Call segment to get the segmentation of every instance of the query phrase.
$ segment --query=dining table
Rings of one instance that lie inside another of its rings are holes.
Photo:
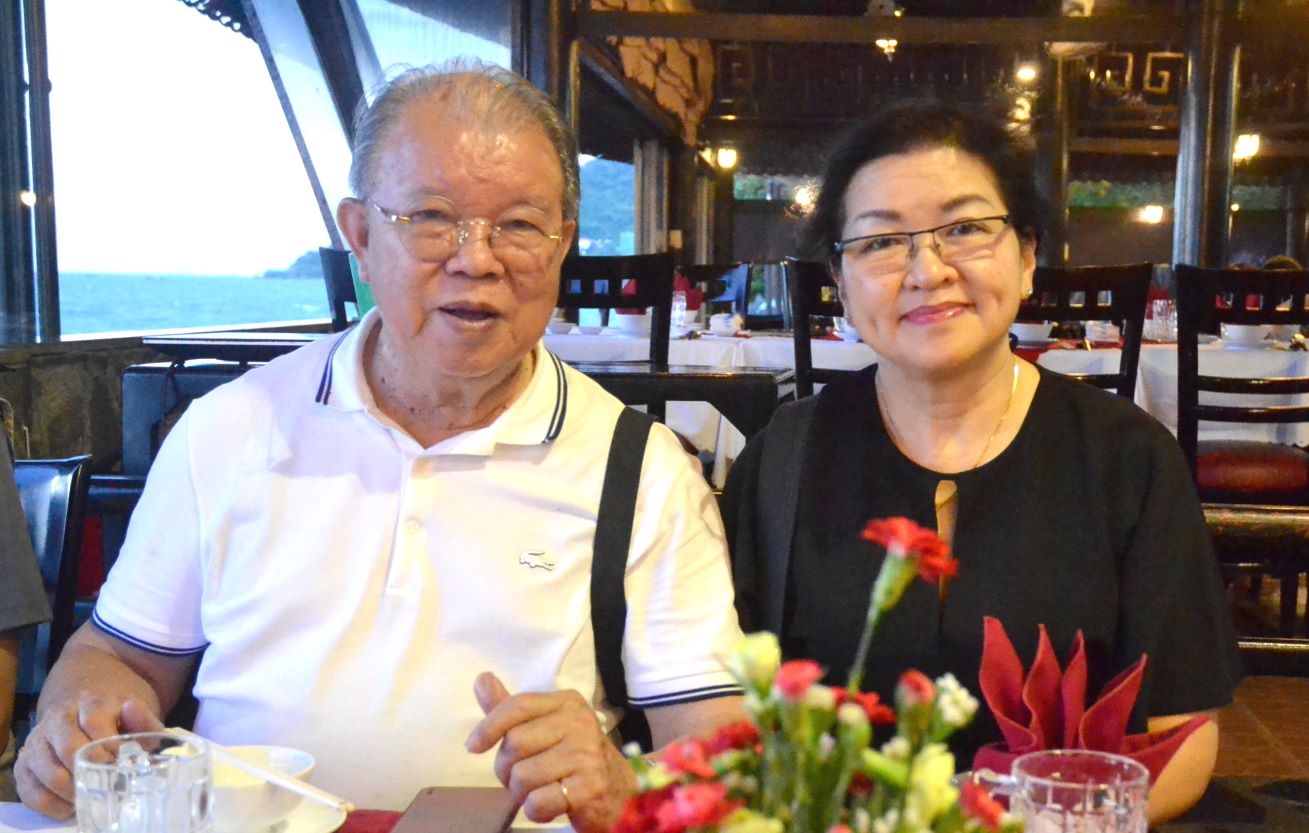
[[[670,341],[669,364],[729,369],[752,368],[794,369],[794,340],[788,332],[758,332],[721,336],[693,331]],[[239,362],[266,361],[323,335],[319,333],[195,333],[146,337],[144,343],[178,359],[208,358]],[[711,481],[721,489],[730,465],[742,450],[747,436],[705,401],[669,402],[665,421],[672,429],[714,458]],[[1289,350],[1269,342],[1252,345],[1230,344],[1215,341],[1200,345],[1198,366],[1202,374],[1221,376],[1309,376],[1309,352]],[[556,355],[571,364],[648,361],[649,337],[613,328],[586,333],[575,327],[568,333],[545,333],[544,344]],[[1177,421],[1177,351],[1175,343],[1145,343],[1141,349],[1135,402],[1175,434]],[[1122,356],[1121,348],[1066,341],[1049,340],[1020,346],[1020,354],[1055,372],[1091,374],[1116,372]],[[1200,424],[1199,439],[1243,439],[1309,445],[1309,424],[1207,423]],[[878,361],[874,349],[862,342],[817,337],[811,341],[813,363],[816,368],[856,370]],[[1269,397],[1269,404],[1309,404],[1309,396]],[[1231,395],[1202,393],[1202,402],[1220,404]]]
[[[1302,833],[1309,830],[1309,781],[1260,777],[1220,777],[1213,780],[1197,805],[1176,820],[1152,828],[1159,833]],[[295,815],[274,829],[279,833],[331,833],[338,829],[343,833],[388,833],[398,819],[399,813],[365,810],[351,813],[338,828],[313,821],[318,817],[310,813]],[[73,821],[53,821],[17,803],[0,803],[0,833],[73,833],[77,828]],[[513,831],[544,831],[548,833],[571,833],[568,825],[534,826],[514,827]],[[460,829],[456,823],[448,829]]]

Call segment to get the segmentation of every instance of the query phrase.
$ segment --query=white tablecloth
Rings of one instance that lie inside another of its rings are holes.
[[[1217,342],[1200,347],[1198,354],[1199,373],[1203,375],[1234,377],[1268,377],[1309,376],[1309,352],[1272,349],[1235,349]],[[1136,403],[1176,434],[1177,426],[1177,352],[1174,344],[1147,344],[1142,347],[1135,398]],[[1240,439],[1309,445],[1309,424],[1258,424],[1201,422],[1198,434],[1200,440]],[[1120,357],[1120,350],[1050,350],[1041,355],[1039,364],[1060,372],[1095,373],[1111,373],[1116,371]],[[1250,403],[1251,397],[1201,393],[1201,401],[1206,404]],[[1309,405],[1309,396],[1269,396],[1260,398],[1268,405]]]
[[[793,339],[782,336],[756,336],[749,338],[716,338],[681,339],[670,342],[671,363],[734,367],[794,368]],[[1309,353],[1271,349],[1235,350],[1218,342],[1200,347],[1199,364],[1201,374],[1220,376],[1309,376]],[[678,403],[668,406],[668,424],[700,448],[715,451],[714,484],[721,487],[731,460],[739,454],[745,438],[705,403]],[[1135,400],[1138,404],[1176,434],[1177,394],[1177,346],[1170,344],[1146,344],[1142,349]],[[566,361],[642,360],[648,358],[648,339],[607,333],[598,335],[546,335],[546,346]],[[1249,439],[1309,445],[1309,425],[1267,425],[1228,423],[1200,423],[1200,439]],[[1114,373],[1118,367],[1122,352],[1116,349],[1076,350],[1046,350],[1037,363],[1059,373]],[[877,361],[873,349],[861,342],[815,340],[811,342],[814,367],[856,370]],[[1289,397],[1266,397],[1269,404],[1309,404],[1309,396]],[[1203,402],[1240,401],[1240,397],[1204,394]]]

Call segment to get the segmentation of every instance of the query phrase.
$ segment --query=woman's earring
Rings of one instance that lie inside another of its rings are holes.
[[[1033,293],[1033,287],[1024,287],[1022,294],[1023,299],[1030,298]]]

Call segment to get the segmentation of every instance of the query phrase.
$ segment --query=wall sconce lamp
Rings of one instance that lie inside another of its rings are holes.
[[[722,170],[731,170],[737,165],[738,159],[738,155],[736,149],[731,147],[719,147],[716,152],[716,158],[717,166]]]
[[[1236,137],[1233,153],[1233,162],[1243,162],[1252,158],[1258,153],[1260,146],[1260,135],[1256,133],[1243,133]]]

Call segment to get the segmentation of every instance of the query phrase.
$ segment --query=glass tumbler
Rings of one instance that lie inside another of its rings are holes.
[[[1078,750],[1052,750],[1026,754],[1014,760],[1011,775],[1001,776],[985,771],[975,774],[975,779],[996,794],[1009,796],[1011,812],[1023,819],[1026,833],[1147,833],[1148,772],[1144,766],[1125,757],[1101,752]]]
[[[211,753],[207,744],[201,739],[156,732],[120,735],[88,743],[77,752],[74,765],[76,818],[79,833],[209,833],[212,829],[211,811],[212,775]]]
[[[673,292],[672,297],[670,321],[671,328],[678,329],[686,327],[687,304],[687,292],[679,290]]]

